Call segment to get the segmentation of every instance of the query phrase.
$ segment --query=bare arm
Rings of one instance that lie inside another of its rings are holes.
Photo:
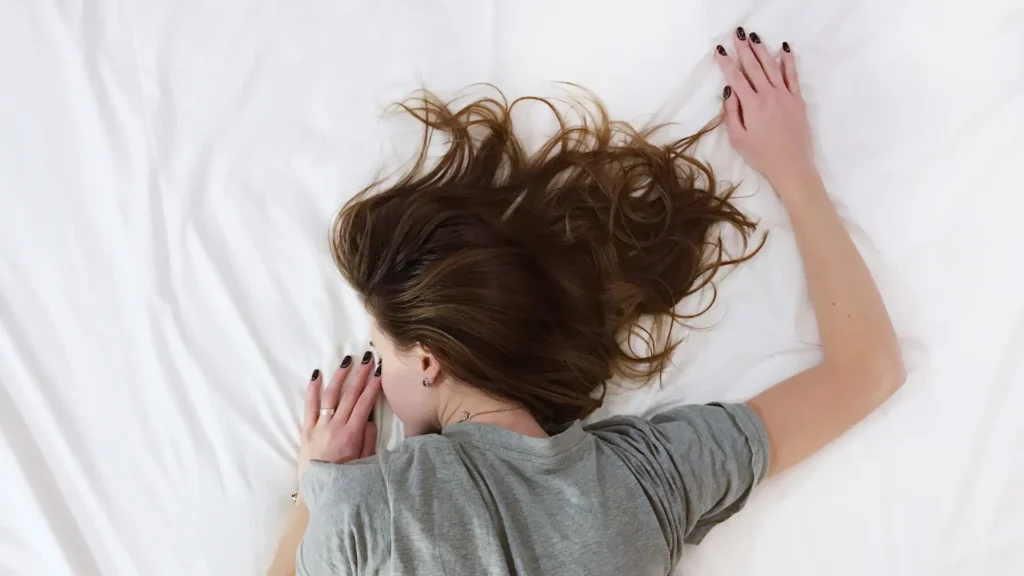
[[[297,551],[306,529],[309,519],[309,511],[300,498],[290,518],[286,531],[282,537],[273,561],[268,571],[268,576],[294,576],[296,572],[296,561]]]
[[[771,474],[778,473],[807,458],[864,418],[902,385],[905,376],[897,338],[879,292],[827,194],[813,161],[809,130],[792,54],[786,50],[774,58],[763,45],[747,39],[734,41],[738,62],[720,53],[717,58],[728,79],[732,94],[725,98],[726,122],[733,145],[772,183],[789,212],[806,273],[811,302],[814,309],[822,343],[823,359],[819,364],[776,385],[748,402],[766,424],[771,442]]]
[[[805,197],[788,205],[799,248],[804,261],[809,290],[822,342],[823,360],[816,366],[784,381],[754,398],[749,403],[766,424],[772,444],[771,474],[781,472],[816,452],[865,417],[890,396],[903,383],[904,373],[898,344],[886,310],[868,270],[844,228],[817,175],[808,173],[806,181],[789,184],[802,189],[797,195]]]

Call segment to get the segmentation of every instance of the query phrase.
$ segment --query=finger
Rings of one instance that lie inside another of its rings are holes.
[[[372,367],[371,361],[373,356],[371,351],[366,351],[363,356],[360,364],[357,368],[351,375],[345,385],[335,416],[340,426],[344,426],[349,420],[351,416],[353,408],[366,386],[366,382]],[[363,421],[367,420],[365,416],[361,420]]]
[[[307,387],[304,415],[303,427],[304,431],[308,431],[316,424],[319,414],[321,390],[321,385],[320,372],[317,368],[313,373]]]
[[[324,392],[320,408],[337,408],[346,377],[351,369],[351,356],[346,355],[336,370],[329,385]],[[336,418],[337,412],[331,418]]]
[[[741,70],[739,65],[736,60],[728,56],[724,48],[720,45],[716,48],[715,59],[722,71],[727,83],[735,94],[741,100],[754,98],[754,90]]]
[[[783,42],[781,54],[780,52],[781,63],[785,84],[791,93],[800,97],[801,94],[798,75],[795,62],[795,58],[787,41]]]
[[[745,130],[742,121],[739,103],[730,86],[726,86],[723,90],[723,105],[725,109],[724,117],[727,130],[732,142],[736,142],[742,135]]]
[[[381,380],[379,374],[369,379],[352,410],[350,420],[357,423],[367,421],[376,403],[381,387]]]
[[[776,58],[772,55],[756,33],[751,32],[749,38],[752,50],[769,82],[773,86],[781,88],[784,84],[781,68]]]
[[[374,455],[375,453],[377,438],[377,430],[376,425],[372,422],[367,422],[364,428],[362,446],[360,458],[366,458]]]
[[[734,47],[743,72],[749,80],[755,91],[759,92],[765,90],[771,86],[766,76],[753,52],[742,28],[738,28],[736,34],[733,38]]]

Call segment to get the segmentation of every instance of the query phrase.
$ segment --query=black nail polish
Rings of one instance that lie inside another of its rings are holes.
[[[363,356],[361,362],[364,365],[369,363],[372,358],[372,352],[368,351],[366,351]]]
[[[380,376],[381,374],[382,368],[382,364],[378,364],[374,372],[374,376]]]
[[[716,49],[719,54],[724,56],[727,54],[726,51],[722,45],[718,45]]]
[[[311,380],[316,380],[319,376],[320,372],[319,369],[315,369],[312,374],[311,376]]]
[[[350,355],[346,355],[343,359],[340,365],[341,368],[347,368],[351,363],[352,358]]]
[[[732,88],[728,85],[724,87],[723,92],[723,99],[727,99],[731,96],[732,92]]]
[[[751,41],[755,44],[759,44],[762,42],[761,41],[758,35],[754,32],[752,32],[751,34],[750,32],[750,37]]]
[[[736,30],[736,34],[739,39],[742,40],[746,40],[746,34],[743,28],[739,26]]]
[[[783,51],[788,53],[791,52],[790,46],[789,46],[788,42],[783,41],[782,46]]]

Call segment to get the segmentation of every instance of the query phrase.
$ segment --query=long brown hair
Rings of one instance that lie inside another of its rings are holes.
[[[422,147],[412,166],[393,184],[372,183],[342,208],[332,227],[332,252],[341,273],[361,296],[380,329],[406,350],[419,343],[436,357],[449,377],[523,406],[546,427],[586,416],[602,404],[605,382],[614,375],[646,380],[662,371],[677,343],[672,337],[672,325],[689,318],[673,310],[677,301],[706,287],[719,268],[745,260],[756,252],[732,258],[723,247],[720,225],[732,226],[743,239],[743,252],[756,224],[729,202],[734,187],[719,188],[711,168],[692,156],[693,146],[714,124],[691,136],[659,146],[648,141],[660,127],[639,130],[611,119],[596,97],[570,107],[580,120],[569,124],[566,113],[548,98],[520,98],[509,104],[502,95],[482,98],[460,106],[423,91],[396,105],[424,125]],[[522,101],[537,101],[551,111],[560,129],[531,154],[513,131],[512,108]],[[435,162],[427,157],[436,132],[446,135],[448,148]],[[638,352],[627,342],[638,334],[647,350]],[[644,314],[653,316],[653,329],[637,323]]]

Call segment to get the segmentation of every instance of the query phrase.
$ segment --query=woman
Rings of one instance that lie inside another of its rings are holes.
[[[812,158],[810,134],[790,46],[773,56],[755,34],[736,30],[734,58],[720,45],[715,56],[729,84],[723,91],[724,120],[732,145],[770,181],[788,210],[802,256],[822,341],[823,360],[745,403],[678,406],[649,419],[619,416],[584,427],[578,421],[600,405],[604,382],[613,375],[648,378],[659,373],[672,349],[673,304],[704,286],[719,267],[743,260],[726,256],[718,233],[724,224],[748,236],[755,225],[728,202],[730,190],[718,192],[711,170],[687,154],[698,136],[663,147],[602,115],[575,128],[559,118],[562,130],[537,153],[526,155],[513,135],[507,105],[483,99],[454,112],[428,95],[402,106],[427,125],[422,154],[408,174],[382,191],[373,186],[343,208],[334,230],[335,258],[345,278],[359,292],[376,324],[371,338],[380,360],[374,372],[370,351],[355,365],[347,356],[323,390],[319,370],[309,384],[300,462],[301,489],[294,517],[270,573],[329,574],[669,574],[679,559],[683,542],[698,542],[709,529],[742,508],[757,482],[799,463],[863,418],[902,385],[905,373],[893,328],[871,277],[829,200]],[[373,457],[376,432],[368,416],[381,388],[410,436],[398,451]],[[425,167],[431,131],[446,132],[451,146],[436,166]],[[666,325],[641,328],[640,316],[655,316]],[[629,344],[628,334],[641,338],[643,351]]]

